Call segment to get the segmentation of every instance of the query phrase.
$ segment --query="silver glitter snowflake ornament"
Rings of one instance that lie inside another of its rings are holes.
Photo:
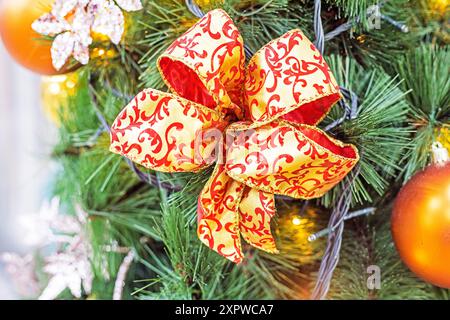
[[[16,253],[8,252],[0,253],[0,262],[4,264],[5,270],[9,276],[17,291],[22,297],[29,298],[35,297],[40,291],[39,282],[35,271],[36,267],[35,264],[35,260],[32,254],[27,254],[23,256]]]
[[[51,12],[43,15],[32,23],[32,29],[43,35],[55,37],[51,49],[52,62],[55,69],[60,70],[71,56],[82,64],[87,64],[89,60],[89,47],[92,43],[91,31],[106,35],[114,44],[118,44],[120,41],[124,32],[124,18],[122,10],[129,11],[136,11],[142,9],[142,5],[141,0],[55,0]]]
[[[76,216],[61,214],[60,199],[55,197],[48,202],[44,202],[38,214],[24,216],[26,223],[22,226],[25,227],[24,234],[30,236],[27,241],[39,247],[40,251],[22,256],[15,253],[0,253],[0,262],[5,263],[6,270],[10,275],[20,294],[27,297],[38,295],[40,300],[56,299],[67,287],[74,297],[80,298],[83,292],[90,295],[94,275],[91,264],[92,256],[92,249],[86,229],[88,215],[80,207],[76,205]],[[35,254],[43,258],[43,270],[49,277],[48,283],[40,294],[40,286],[37,278]],[[105,261],[104,278],[108,277]]]

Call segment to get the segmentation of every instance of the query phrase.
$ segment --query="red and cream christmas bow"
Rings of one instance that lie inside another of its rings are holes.
[[[212,159],[218,163],[198,199],[198,235],[202,242],[232,261],[239,263],[243,258],[240,240],[241,236],[250,244],[260,249],[273,253],[277,251],[270,227],[270,222],[275,213],[274,193],[304,199],[320,197],[340,181],[359,160],[357,149],[352,145],[341,143],[315,127],[341,97],[338,86],[325,61],[319,52],[300,30],[293,30],[267,44],[256,53],[246,67],[242,36],[230,18],[222,9],[210,12],[171,45],[158,60],[158,67],[165,82],[174,94],[146,88],[120,113],[111,128],[111,151],[123,155],[148,168],[165,172],[196,172],[210,165]]]

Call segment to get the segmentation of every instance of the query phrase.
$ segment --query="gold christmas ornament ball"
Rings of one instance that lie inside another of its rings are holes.
[[[393,211],[391,223],[392,233],[394,242],[401,258],[411,271],[424,280],[434,285],[445,288],[450,288],[450,161],[442,164],[434,164],[412,177],[400,191],[395,201]]]
[[[449,14],[448,13],[448,11],[450,7],[450,1],[448,0],[429,0],[428,2],[428,6],[430,9],[431,10],[440,14],[441,15]]]
[[[43,14],[51,11],[51,6],[55,0],[0,0],[0,35],[5,47],[12,57],[20,64],[26,68],[34,72],[45,75],[52,75],[64,72],[60,72],[56,71],[52,64],[51,53],[51,41],[47,40],[42,36],[35,32],[31,27],[32,23]]]
[[[76,94],[78,87],[78,73],[74,72],[62,75],[46,76],[41,77],[41,98],[42,106],[46,115],[52,122],[58,126],[61,124],[61,120],[64,120],[67,114],[68,99]]]

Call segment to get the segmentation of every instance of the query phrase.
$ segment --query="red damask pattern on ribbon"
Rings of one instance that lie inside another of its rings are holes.
[[[167,172],[196,172],[216,162],[214,171],[198,198],[198,234],[201,241],[231,261],[238,263],[242,261],[241,237],[251,245],[274,254],[277,250],[270,228],[271,219],[276,213],[274,195],[279,194],[301,199],[308,199],[322,196],[346,176],[359,160],[357,149],[352,145],[342,143],[315,127],[341,97],[338,86],[322,56],[300,30],[293,30],[267,44],[256,53],[246,67],[242,37],[233,22],[223,10],[212,10],[168,48],[158,60],[158,67],[164,80],[172,93],[147,88],[136,96],[120,113],[111,128],[111,151],[122,155],[150,169]]]

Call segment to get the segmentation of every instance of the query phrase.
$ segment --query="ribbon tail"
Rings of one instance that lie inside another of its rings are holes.
[[[274,194],[256,190],[252,188],[246,187],[243,194],[239,207],[240,215],[240,232],[242,236],[247,242],[253,246],[270,253],[278,253],[274,238],[272,235],[270,225],[272,217],[274,217],[276,213],[274,197]]]
[[[233,262],[238,263],[242,262],[243,256],[240,239],[239,224],[239,205],[242,195],[244,189],[244,185],[234,180],[227,175],[223,165],[217,164],[216,168],[205,186],[199,197],[198,204],[198,236],[202,242],[210,248]]]

